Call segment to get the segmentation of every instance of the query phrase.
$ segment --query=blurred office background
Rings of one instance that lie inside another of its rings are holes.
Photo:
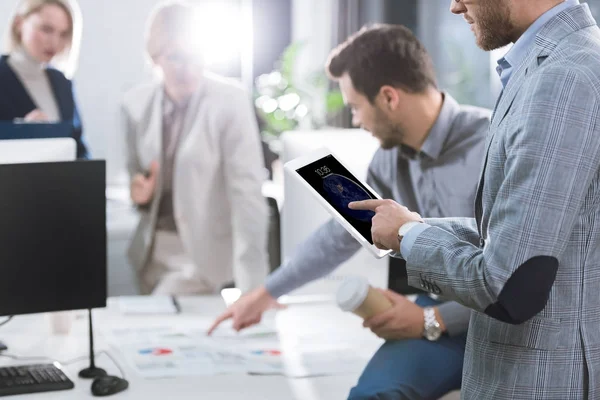
[[[379,22],[404,24],[416,32],[431,54],[437,71],[439,86],[453,95],[459,102],[492,108],[501,86],[495,72],[496,59],[501,56],[502,50],[488,54],[477,48],[468,25],[448,11],[450,0],[191,0],[199,5],[197,38],[190,38],[204,48],[210,69],[222,74],[240,79],[256,99],[258,114],[263,116],[266,158],[269,166],[278,153],[277,135],[285,129],[314,129],[327,126],[349,127],[350,118],[347,110],[340,110],[340,99],[333,86],[324,79],[323,66],[330,49],[365,24]],[[112,195],[108,214],[109,236],[109,296],[135,292],[132,273],[126,262],[125,249],[136,220],[135,214],[126,203],[128,178],[125,171],[125,144],[119,128],[119,103],[125,90],[151,77],[152,71],[143,51],[145,22],[157,0],[79,0],[84,20],[84,26],[80,62],[74,80],[88,143],[94,157],[107,159],[107,179]],[[0,5],[0,31],[4,33],[15,1],[1,0]],[[600,0],[588,0],[596,18],[600,18]],[[296,90],[285,90],[288,79],[293,79]],[[279,95],[292,93],[296,95],[281,99]],[[327,110],[339,110],[328,115]]]

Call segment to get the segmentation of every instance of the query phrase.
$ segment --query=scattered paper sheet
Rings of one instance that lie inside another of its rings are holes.
[[[179,312],[179,307],[175,298],[171,296],[121,296],[117,298],[119,311],[123,314],[130,315],[136,314],[141,315],[170,314],[175,314]]]
[[[248,373],[260,375],[271,375],[275,374],[284,375],[291,378],[301,378],[317,376],[339,375],[358,372],[364,368],[369,359],[362,358],[356,355],[353,349],[322,350],[307,352],[295,350],[282,352],[278,357],[271,354],[267,354],[249,357],[248,368]]]
[[[157,378],[183,376],[214,375],[229,373],[247,373],[246,360],[241,356],[225,349],[217,349],[200,345],[189,344],[187,345],[170,343],[160,346],[148,344],[128,346],[123,349],[124,354],[130,365],[138,374],[146,378]]]
[[[275,331],[267,326],[258,326],[255,330],[239,336],[224,328],[220,329],[220,334],[208,337],[205,330],[197,327],[177,329],[163,326],[159,327],[131,328],[123,327],[106,332],[105,336],[125,357],[130,366],[141,376],[147,378],[157,378],[181,376],[230,374],[235,373],[246,373],[260,375],[282,375],[293,378],[300,378],[314,376],[334,375],[361,372],[369,358],[358,353],[356,347],[316,346],[310,348],[290,346],[282,347]]]
[[[216,338],[257,338],[261,337],[265,338],[272,337],[277,340],[277,331],[275,327],[262,323],[246,328],[238,332],[233,329],[231,320],[226,320],[213,332],[212,336]]]

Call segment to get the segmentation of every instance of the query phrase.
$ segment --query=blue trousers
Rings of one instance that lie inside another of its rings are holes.
[[[386,341],[377,351],[367,365],[357,384],[351,391],[348,400],[436,400],[451,391],[460,389],[462,376],[462,370],[466,339],[466,334],[455,337],[442,336],[438,341],[432,342],[422,339],[413,339],[394,341]],[[426,295],[420,295],[415,302],[422,307],[438,305],[440,303]]]

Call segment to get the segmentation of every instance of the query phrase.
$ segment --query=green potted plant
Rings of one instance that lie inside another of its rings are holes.
[[[264,141],[268,143],[271,150],[276,153],[280,153],[279,136],[285,131],[297,129],[318,129],[326,126],[328,117],[340,111],[344,106],[343,100],[339,90],[330,89],[328,79],[323,69],[310,73],[305,77],[299,78],[295,76],[295,68],[298,56],[305,44],[297,42],[288,46],[283,53],[274,70],[257,78],[255,84],[255,104],[258,115],[262,122],[261,133]]]

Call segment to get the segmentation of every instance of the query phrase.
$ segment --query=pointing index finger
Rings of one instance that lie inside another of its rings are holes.
[[[365,210],[376,211],[376,208],[383,204],[384,200],[376,199],[370,199],[372,200],[367,200],[351,202],[348,205],[349,208],[355,210]]]

